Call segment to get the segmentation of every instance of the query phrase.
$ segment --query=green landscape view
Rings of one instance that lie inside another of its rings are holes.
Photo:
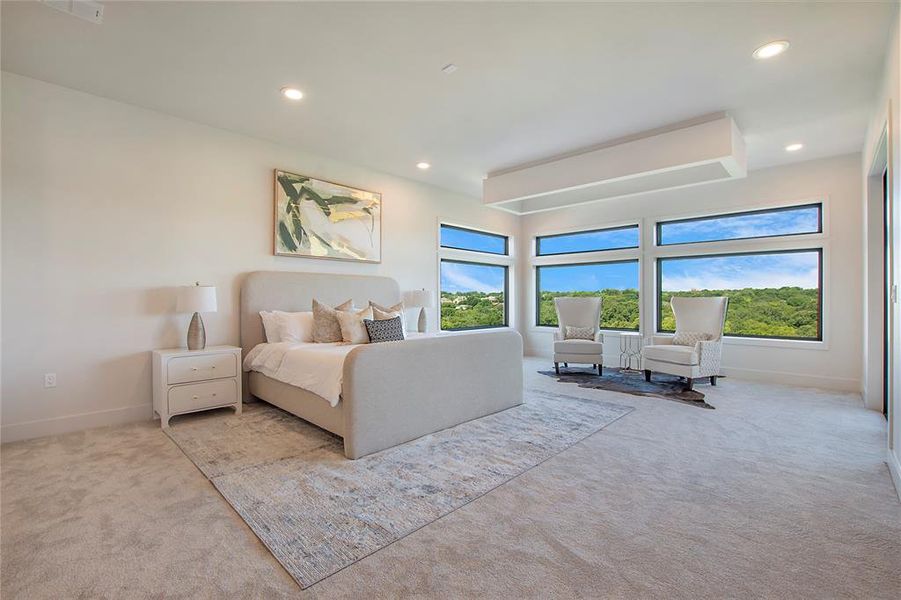
[[[504,312],[504,293],[499,291],[488,293],[472,291],[468,292],[441,292],[441,328],[445,330],[462,329],[477,327],[501,326],[505,325]]]
[[[734,335],[807,338],[814,339],[818,337],[818,290],[795,287],[718,290],[697,290],[676,293],[680,296],[700,297],[725,295],[730,298],[725,332]],[[499,326],[504,324],[503,293],[463,292],[441,294],[441,329],[459,329],[483,326]],[[620,290],[606,289],[599,292],[541,292],[539,313],[541,325],[557,326],[553,298],[560,296],[602,296],[603,302],[602,327],[612,329],[638,329],[639,310],[638,291],[633,289]],[[665,292],[661,295],[662,319],[662,331],[672,331],[676,327],[669,302],[673,293]]]

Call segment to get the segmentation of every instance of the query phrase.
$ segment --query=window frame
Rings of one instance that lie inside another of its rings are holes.
[[[510,265],[501,263],[485,262],[480,262],[472,260],[464,260],[452,258],[448,258],[441,256],[439,260],[438,312],[438,321],[439,331],[457,332],[506,328],[510,328]],[[503,324],[499,325],[486,325],[448,329],[444,329],[441,325],[442,316],[441,289],[441,265],[446,262],[451,263],[503,268],[504,274],[504,295]],[[486,252],[481,254],[500,256],[493,253]]]
[[[638,250],[641,246],[641,229],[638,223],[616,226],[588,229],[535,236],[535,256],[540,257],[563,256],[567,255],[606,252],[612,252],[626,250]],[[629,229],[635,229],[638,237],[638,244],[633,246],[625,246],[614,248],[583,250],[568,252],[556,252],[543,254],[541,251],[541,241],[544,239],[565,237],[582,234],[626,230]]]
[[[656,334],[672,334],[675,330],[665,330],[661,328],[662,318],[662,296],[664,291],[662,284],[663,273],[662,262],[668,260],[683,260],[745,256],[793,254],[816,252],[818,256],[817,334],[816,338],[804,337],[761,335],[747,335],[723,334],[724,339],[736,340],[772,340],[807,343],[824,343],[824,319],[825,315],[824,304],[825,287],[824,276],[824,246],[813,247],[764,250],[753,250],[733,252],[699,253],[659,256],[655,257],[654,307],[655,319],[655,325],[654,329]],[[749,238],[757,240],[762,238]]]
[[[510,236],[451,224],[443,222],[439,223],[439,232],[438,243],[439,249],[453,250],[482,255],[501,256],[507,257],[511,256],[510,251]],[[452,229],[491,237],[504,239],[504,249],[503,253],[481,250],[476,250],[454,246],[444,245],[441,240],[441,234],[444,228]]]
[[[788,204],[744,211],[710,214],[686,218],[668,219],[656,219],[654,226],[654,246],[660,248],[700,244],[717,244],[733,242],[770,240],[781,238],[821,235],[825,233],[824,215],[826,203],[821,200],[799,204]],[[669,224],[705,221],[722,218],[783,212],[812,207],[818,207],[818,226],[817,231],[779,234],[710,240],[693,241],[666,243],[662,243],[662,227]]]
[[[602,265],[612,264],[635,263],[638,267],[638,293],[639,325],[635,328],[618,328],[603,326],[599,323],[599,331],[634,332],[641,332],[641,307],[642,303],[641,290],[642,273],[641,269],[642,265],[641,257],[629,258],[586,262],[534,264],[534,294],[533,298],[535,311],[533,324],[535,328],[545,328],[558,329],[559,325],[544,324],[540,322],[541,306],[540,302],[541,290],[541,281],[540,270],[543,268]],[[603,304],[601,315],[603,321]],[[595,253],[604,251],[591,251]]]

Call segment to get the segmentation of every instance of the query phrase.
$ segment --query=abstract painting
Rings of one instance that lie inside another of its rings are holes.
[[[275,170],[275,254],[281,256],[292,256],[339,259],[369,262],[381,262],[381,194],[363,190],[306,176]]]

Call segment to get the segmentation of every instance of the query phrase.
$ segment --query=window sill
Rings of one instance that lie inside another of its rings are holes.
[[[737,337],[724,337],[723,342],[724,346],[740,346],[774,348],[783,348],[799,350],[829,350],[829,345],[826,341],[806,340],[779,339],[773,338],[761,338]],[[661,337],[672,337],[672,333],[657,333],[653,335]]]
[[[769,338],[723,337],[724,346],[743,346],[773,348],[783,348],[799,350],[814,350],[823,351],[831,349],[826,341],[804,340],[788,340]],[[532,333],[552,333],[557,331],[557,327],[537,326],[529,326],[528,331]],[[612,330],[601,330],[601,334],[613,336],[623,333],[635,333],[634,331]],[[656,333],[651,335],[662,337],[672,337],[673,333]],[[644,339],[651,338],[647,334]]]

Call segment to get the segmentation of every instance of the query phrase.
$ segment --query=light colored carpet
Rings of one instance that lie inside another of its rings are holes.
[[[352,461],[344,458],[342,440],[269,405],[258,403],[248,406],[243,415],[204,413],[185,417],[172,424],[168,434],[211,481],[298,583],[305,588],[483,495],[634,410],[627,406],[541,391],[527,392],[524,404]]]
[[[856,395],[727,379],[715,388],[698,386],[717,410],[701,410],[678,403],[558,383],[535,372],[548,369],[549,360],[526,359],[526,386],[633,406],[637,410],[495,490],[302,591],[236,513],[175,444],[152,421],[5,445],[0,449],[2,489],[0,595],[4,600],[82,598],[398,598],[402,597],[751,599],[858,598],[896,600],[901,584],[901,508],[884,461],[885,421],[881,414],[863,409]]]

